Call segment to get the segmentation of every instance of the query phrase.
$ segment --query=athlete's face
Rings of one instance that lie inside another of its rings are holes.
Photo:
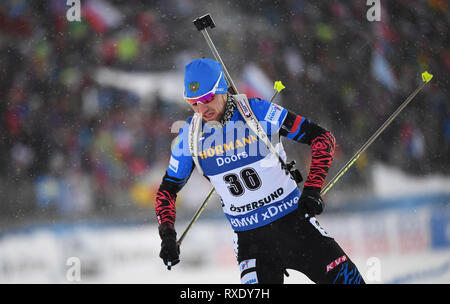
[[[222,117],[224,113],[226,104],[227,94],[216,94],[210,102],[206,103],[202,103],[198,102],[198,103],[194,105],[190,103],[191,108],[196,112],[202,114],[202,118],[207,121],[219,121]]]

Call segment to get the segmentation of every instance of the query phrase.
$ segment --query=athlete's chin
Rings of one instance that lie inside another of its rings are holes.
[[[203,118],[204,120],[209,122],[210,121],[215,121],[219,120],[217,118],[218,115],[217,115],[213,113],[214,114],[207,115],[203,115]]]

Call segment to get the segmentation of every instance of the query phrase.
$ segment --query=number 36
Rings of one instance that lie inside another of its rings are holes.
[[[233,173],[226,175],[223,178],[226,183],[230,185],[228,188],[230,192],[233,196],[241,196],[245,192],[245,188],[252,191],[259,189],[261,186],[261,180],[259,176],[256,171],[252,168],[246,168],[240,171],[240,175],[241,179],[240,180],[238,175]]]

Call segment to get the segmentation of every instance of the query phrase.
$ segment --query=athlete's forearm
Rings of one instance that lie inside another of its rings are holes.
[[[335,139],[332,133],[312,122],[292,112],[288,112],[286,117],[280,130],[280,135],[284,136],[301,143],[307,144],[311,146],[312,154],[310,169],[304,187],[312,188],[318,191],[320,191],[332,162],[335,148]]]
[[[156,195],[155,208],[156,215],[159,225],[167,224],[173,228],[175,220],[176,214],[175,202],[176,200],[176,195],[166,190],[159,189]]]
[[[173,177],[169,177],[166,172],[164,177],[156,195],[155,207],[155,211],[156,215],[159,225],[167,224],[173,228],[174,226],[176,215],[176,209],[175,204],[178,192],[180,191],[184,184],[182,181],[177,179]]]
[[[335,148],[335,138],[331,132],[328,131],[313,139],[311,144],[312,156],[310,168],[308,176],[306,181],[303,187],[311,187],[316,188],[319,192],[323,185],[328,172],[333,160]]]

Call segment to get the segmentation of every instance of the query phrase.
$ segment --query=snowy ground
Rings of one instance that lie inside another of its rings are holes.
[[[169,272],[164,266],[158,256],[160,242],[155,225],[142,226],[99,228],[83,227],[60,231],[42,229],[29,233],[3,236],[0,240],[0,283],[119,283],[180,284],[184,283],[197,284],[227,284],[240,283],[238,267],[235,262],[232,241],[232,233],[226,220],[202,220],[194,226],[182,246],[181,258],[182,262]],[[354,238],[354,242],[349,248],[349,255],[359,268],[365,282],[374,284],[387,283],[450,283],[450,247],[439,249],[431,249],[428,243],[420,239],[412,247],[384,246],[379,248],[371,246],[372,256],[350,248],[353,247],[362,248],[368,244],[357,245],[361,239]],[[336,222],[351,229],[359,223],[345,218],[330,219],[324,217],[322,222],[327,226],[335,227]],[[309,279],[300,273],[289,269],[290,277],[285,278],[286,284],[311,283]],[[337,234],[337,240],[345,247],[351,243],[343,238],[344,233]],[[73,257],[79,260],[79,278],[74,277],[76,264],[70,262]],[[387,243],[390,241],[378,239],[374,241]],[[391,230],[388,235],[396,234]],[[391,214],[391,225],[394,218]]]
[[[372,284],[394,283],[399,284],[415,284],[419,283],[428,284],[450,284],[450,249],[438,252],[432,252],[403,256],[379,257],[381,278],[369,276],[370,267],[366,265],[370,260],[363,258],[358,258],[354,259],[367,283]],[[203,266],[198,268],[186,268],[181,265],[173,268],[171,271],[167,271],[162,264],[160,265],[138,265],[131,267],[123,268],[118,271],[113,271],[95,279],[85,281],[92,283],[139,283],[162,284],[240,284],[238,267]],[[288,270],[290,276],[285,278],[285,284],[312,284],[312,281],[302,274],[296,271]]]

